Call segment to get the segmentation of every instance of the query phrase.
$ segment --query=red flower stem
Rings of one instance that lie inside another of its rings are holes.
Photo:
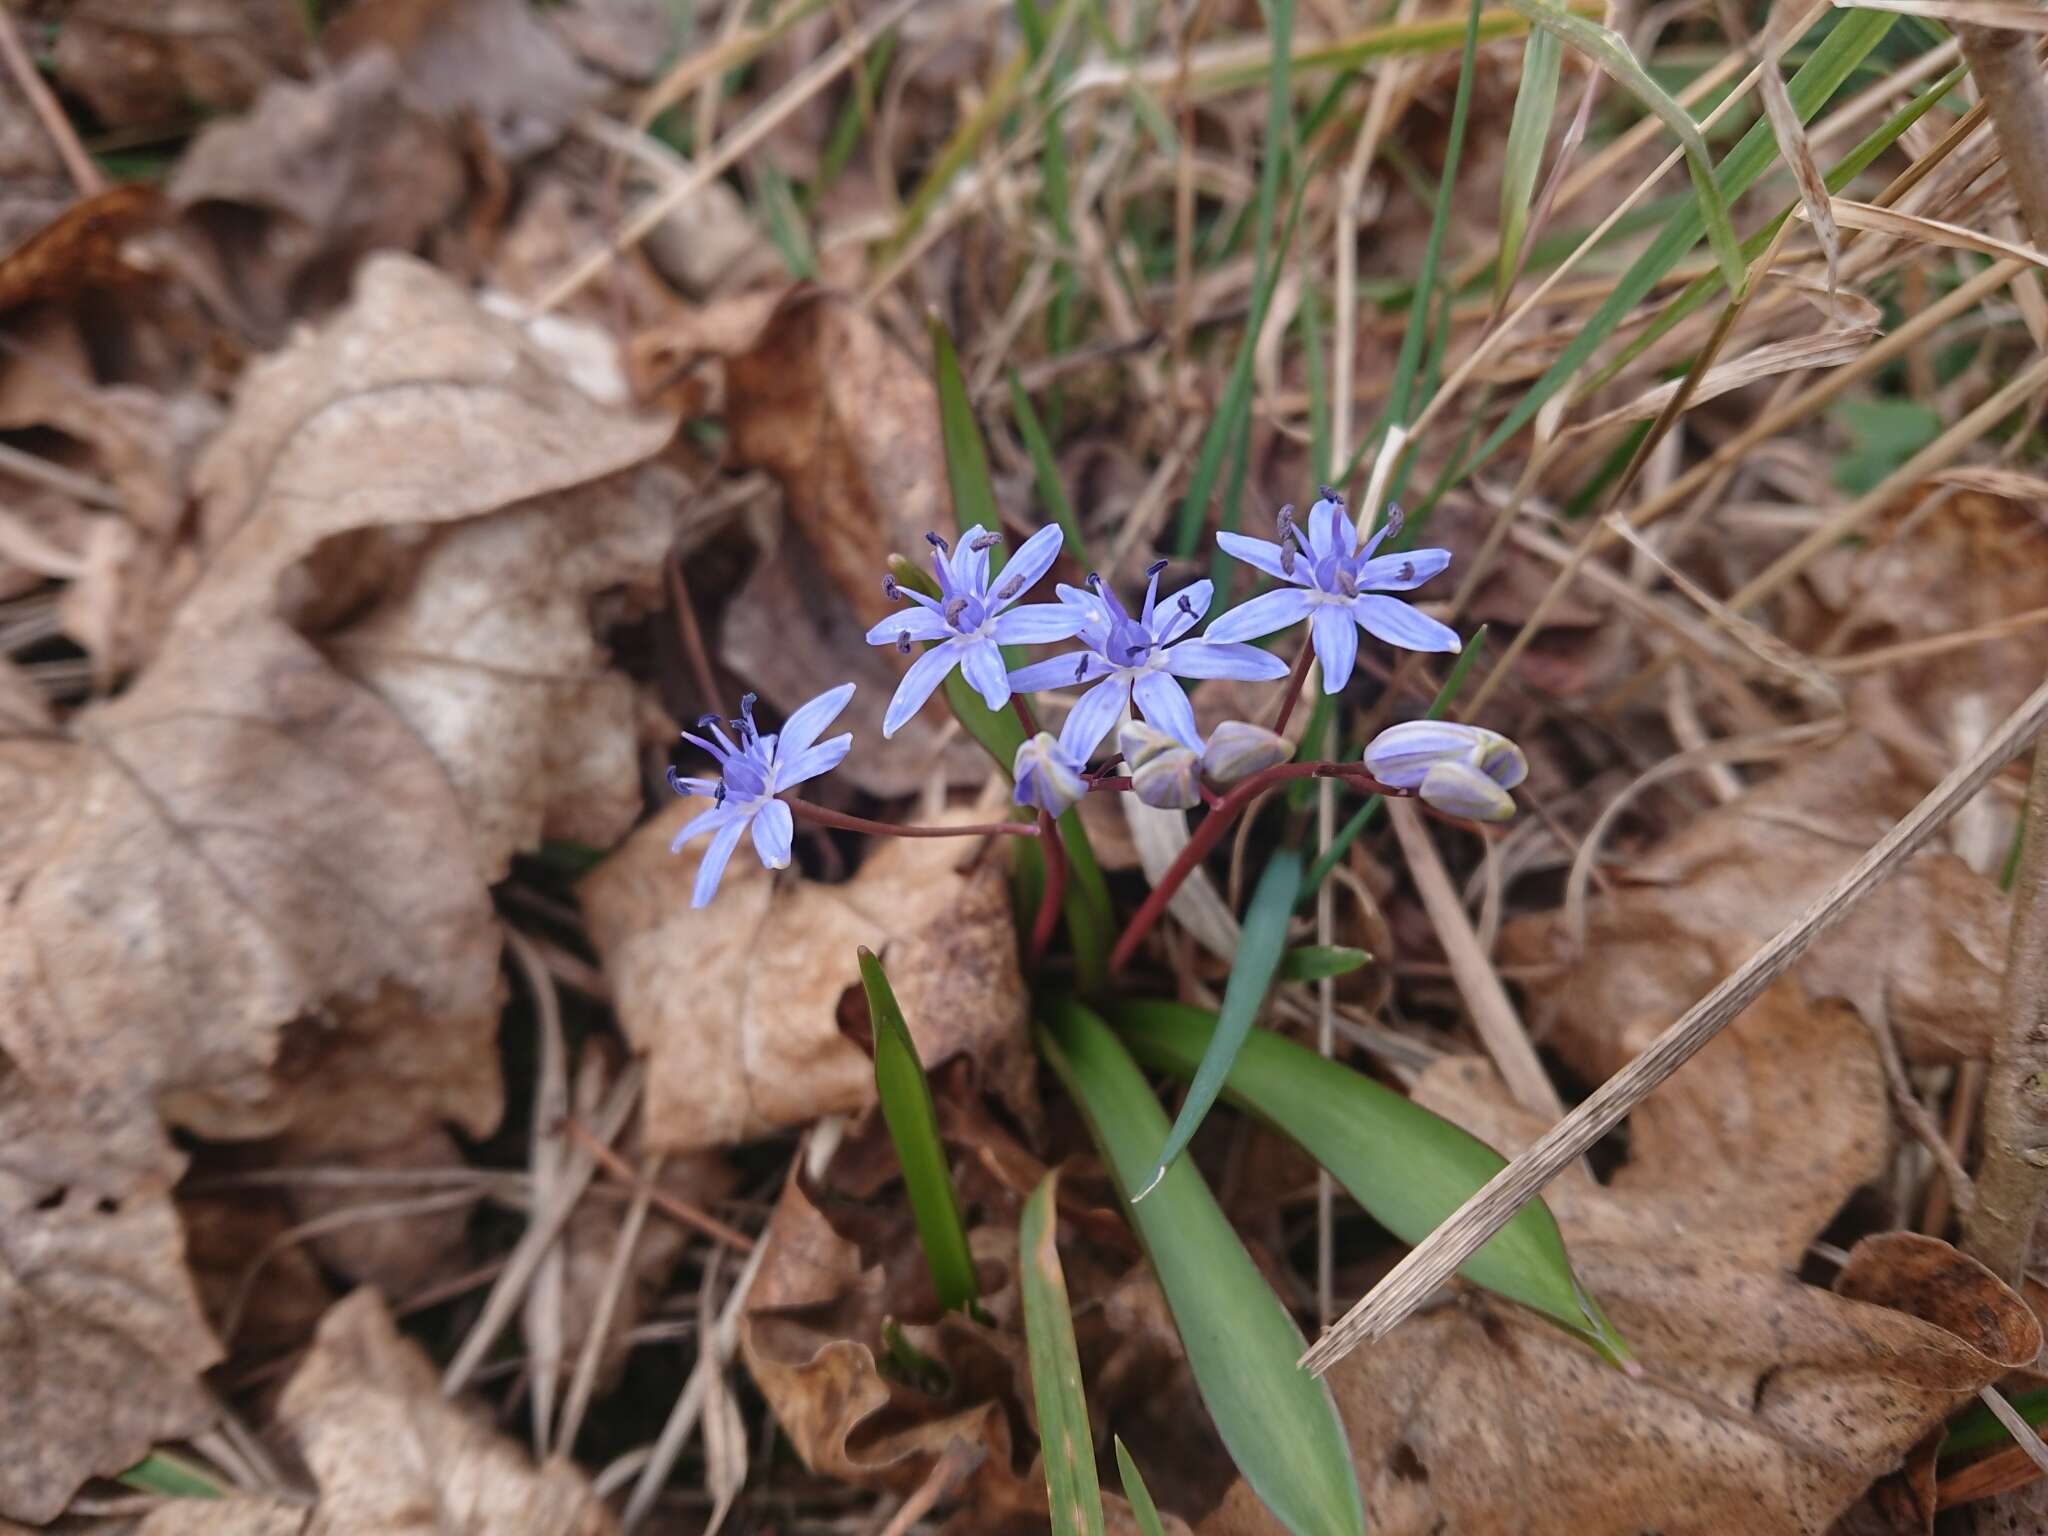
[[[795,817],[818,825],[881,836],[923,838],[977,837],[1003,835],[1037,837],[1040,829],[1034,824],[1007,821],[956,826],[908,826],[877,821],[827,809],[811,803],[788,798],[785,802]]]
[[[1028,958],[1033,968],[1040,964],[1052,938],[1064,900],[1068,866],[1062,841],[1049,814],[1040,809],[1037,825],[1045,861],[1045,882],[1031,937]]]
[[[1037,735],[1039,730],[1035,717],[1023,695],[1013,692],[1010,697],[1013,709],[1024,729],[1027,739]]]
[[[1307,778],[1337,777],[1374,793],[1398,796],[1405,792],[1380,783],[1360,766],[1334,762],[1280,764],[1247,778],[1231,790],[1200,825],[1138,909],[1113,948],[1107,969],[1112,980],[1118,977],[1136,949],[1164,913],[1175,891],[1218,843],[1243,810],[1263,793],[1283,782]]]
[[[1271,729],[1277,734],[1283,735],[1297,702],[1313,650],[1312,632],[1305,632],[1300,650],[1288,679],[1278,711]]]

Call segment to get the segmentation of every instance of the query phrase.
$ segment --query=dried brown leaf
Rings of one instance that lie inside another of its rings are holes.
[[[67,739],[35,734],[0,738],[0,765],[41,809],[12,842],[0,838],[0,1043],[36,1081],[74,1094],[112,1142],[146,1133],[155,1111],[206,1136],[240,1138],[269,1134],[297,1121],[376,1146],[444,1118],[480,1135],[497,1122],[498,934],[455,799],[439,767],[406,727],[283,626],[254,617],[224,637],[181,633],[122,698],[82,713]]]
[[[188,1265],[210,1321],[230,1348],[244,1358],[269,1358],[303,1347],[335,1297],[304,1242],[276,1246],[292,1222],[287,1203],[276,1191],[238,1190],[181,1195],[177,1206],[184,1230]],[[249,1285],[248,1274],[261,1259],[260,1284]]]
[[[974,851],[956,840],[885,840],[844,885],[824,885],[791,873],[773,877],[744,849],[732,859],[713,905],[693,910],[688,904],[703,839],[671,856],[668,840],[706,801],[672,803],[584,881],[580,895],[593,942],[603,959],[622,1027],[649,1065],[644,1137],[652,1150],[683,1151],[725,1145],[873,1101],[871,1060],[838,1028],[840,997],[859,982],[855,952],[863,944],[881,954],[927,1069],[967,1054],[995,1091],[1019,1108],[1028,1103],[1032,1067],[1007,889],[999,858],[983,858],[964,874],[955,871]]]
[[[233,1497],[220,1500],[180,1499],[168,1500],[149,1513],[135,1529],[135,1536],[301,1536],[312,1513],[306,1507],[283,1499]]]
[[[85,100],[106,128],[160,128],[190,115],[195,107],[216,112],[242,108],[275,76],[304,74],[310,63],[310,38],[305,15],[289,0],[160,0],[148,7],[126,6],[111,0],[81,0],[67,9],[54,49],[54,66],[61,85]]]
[[[525,1536],[609,1536],[616,1524],[579,1470],[559,1459],[535,1469],[516,1445],[499,1435],[485,1419],[443,1399],[436,1371],[419,1347],[398,1333],[380,1296],[363,1288],[336,1305],[321,1324],[313,1349],[287,1386],[278,1407],[278,1423],[289,1433],[321,1492],[306,1536],[429,1536],[486,1536],[515,1531]]]
[[[197,1377],[221,1356],[185,1267],[184,1238],[167,1192],[182,1162],[149,1130],[113,1146],[59,1095],[40,1093],[0,1058],[0,1378],[8,1383],[0,1402],[0,1516],[40,1523],[57,1517],[86,1478],[115,1474],[142,1459],[157,1442],[195,1434],[212,1422],[213,1408]]]
[[[311,1179],[286,1186],[294,1223],[319,1223],[322,1229],[307,1239],[306,1248],[328,1270],[387,1295],[408,1297],[465,1267],[471,1207],[457,1203],[432,1210],[404,1208],[417,1202],[419,1187],[398,1182],[341,1184]],[[279,1167],[287,1169],[303,1160],[325,1168],[368,1174],[458,1174],[468,1168],[454,1139],[440,1126],[427,1126],[403,1143],[320,1153],[308,1159],[288,1138],[280,1150]]]
[[[162,192],[150,183],[134,182],[117,185],[75,202],[0,257],[0,313],[34,302],[67,299],[92,289],[126,286],[145,279],[147,271],[130,260],[130,241],[158,227],[165,207]]]

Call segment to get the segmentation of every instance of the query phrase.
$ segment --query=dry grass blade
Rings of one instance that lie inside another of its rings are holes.
[[[1303,1364],[1320,1375],[1358,1346],[1383,1336],[1423,1303],[1525,1203],[1625,1117],[1633,1107],[1695,1055],[1797,960],[1819,935],[1840,921],[2048,726],[2048,682],[2044,684],[1824,894],[1550,1131],[1542,1136],[1389,1273],[1303,1356]]]
[[[2009,258],[2048,270],[2048,254],[2033,247],[1992,237],[1951,223],[1842,199],[1831,201],[1833,220],[1846,227],[1873,231],[1934,246],[1970,251],[1997,259]]]
[[[2048,32],[2048,13],[2034,6],[1990,0],[1854,0],[1859,7],[1925,17],[1956,25],[2025,32]]]

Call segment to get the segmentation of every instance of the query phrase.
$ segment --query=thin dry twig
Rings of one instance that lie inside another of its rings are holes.
[[[0,5],[0,56],[50,139],[76,188],[87,198],[106,190],[106,181],[86,151],[65,114],[34,65],[20,39],[12,9]]]

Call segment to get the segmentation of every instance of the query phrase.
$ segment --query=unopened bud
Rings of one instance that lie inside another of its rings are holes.
[[[1083,765],[1070,755],[1050,733],[1040,732],[1019,746],[1013,760],[1014,798],[1017,804],[1059,816],[1081,799],[1087,788],[1082,772]]]
[[[1201,762],[1204,775],[1214,786],[1228,786],[1288,760],[1293,751],[1286,739],[1274,731],[1244,721],[1228,720],[1211,732]]]
[[[1133,721],[1121,727],[1118,740],[1120,749],[1131,772],[1132,788],[1142,803],[1161,809],[1189,809],[1201,803],[1201,754],[1172,736],[1144,723]]]
[[[1504,735],[1480,727],[1420,719],[1395,725],[1380,733],[1366,749],[1363,762],[1375,778],[1392,788],[1410,791],[1444,813],[1476,820],[1503,821],[1514,816],[1514,803],[1509,792],[1525,778],[1528,764],[1520,749]]]

